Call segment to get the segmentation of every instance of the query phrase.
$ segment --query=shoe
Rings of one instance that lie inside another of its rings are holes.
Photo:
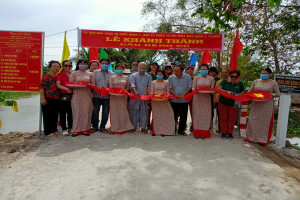
[[[64,136],[69,136],[69,134],[67,130],[64,130],[62,134]]]
[[[105,129],[100,129],[100,132],[105,133],[109,133],[109,131]]]
[[[147,125],[147,129],[150,131],[152,131],[152,126],[151,125]]]
[[[86,136],[91,136],[89,135],[93,132],[91,131],[93,130],[89,129],[85,131],[83,131],[80,133]]]
[[[182,132],[179,132],[177,133],[184,136],[188,136],[187,135],[183,130]]]
[[[94,133],[98,131],[98,129],[96,129],[92,128],[91,131],[91,133]]]
[[[221,139],[225,139],[226,137],[226,135],[227,134],[223,133],[222,132]]]
[[[155,134],[152,134],[152,136],[155,136]]]
[[[133,129],[128,131],[130,133],[134,133],[136,130],[137,129]]]
[[[81,132],[72,132],[74,133],[70,136],[74,137],[77,137],[80,133]]]
[[[228,133],[228,135],[227,133],[225,137],[228,139],[233,139],[233,137],[231,133]]]
[[[148,134],[148,130],[147,129],[143,129],[142,127],[141,131],[142,133],[147,134]]]
[[[50,134],[47,136],[54,137],[58,137],[56,133],[55,132]]]

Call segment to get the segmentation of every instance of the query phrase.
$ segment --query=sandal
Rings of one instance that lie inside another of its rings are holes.
[[[141,129],[141,132],[145,134],[148,134],[148,130],[144,129]]]
[[[81,132],[72,132],[74,133],[70,136],[74,137],[77,137],[80,133]]]
[[[130,130],[127,132],[132,133],[136,132],[136,129],[134,129]]]
[[[177,133],[184,136],[188,136],[187,135],[184,131],[179,133]]]
[[[47,136],[54,137],[58,137],[56,133],[55,132],[50,134]]]
[[[94,133],[98,131],[98,129],[96,129],[92,128],[91,131],[91,133]]]
[[[105,129],[101,129],[100,132],[105,133],[109,133],[109,131]]]

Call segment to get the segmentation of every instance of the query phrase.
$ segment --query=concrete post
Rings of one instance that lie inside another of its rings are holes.
[[[288,94],[281,94],[280,96],[279,111],[277,125],[276,144],[277,147],[280,148],[285,148],[286,139],[288,123],[289,112],[291,103],[291,96]]]

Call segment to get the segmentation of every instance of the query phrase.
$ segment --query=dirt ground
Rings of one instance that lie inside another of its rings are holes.
[[[84,136],[51,138],[47,140],[37,137],[37,133],[12,133],[8,135],[0,135],[0,199],[137,199],[248,199],[299,199],[300,173],[300,163],[299,150],[275,150],[272,144],[266,148],[255,144],[243,142],[242,138],[237,137],[232,140],[223,140],[217,135],[212,135],[212,138],[204,140],[196,140],[191,135],[186,137],[182,136],[164,137],[145,135],[140,132],[132,134],[116,135],[103,134],[98,132],[89,137]]]

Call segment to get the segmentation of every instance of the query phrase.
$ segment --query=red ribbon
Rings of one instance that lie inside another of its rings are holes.
[[[254,90],[256,91],[251,91],[246,94],[241,95],[237,95],[235,96],[226,92],[217,89],[207,88],[200,88],[196,89],[192,92],[182,97],[183,96],[178,96],[167,94],[157,94],[145,95],[137,96],[131,93],[124,89],[120,88],[111,88],[101,87],[101,89],[100,89],[96,86],[88,83],[82,82],[78,83],[74,82],[67,82],[67,84],[84,85],[90,86],[92,88],[96,91],[103,96],[105,96],[111,93],[114,94],[122,94],[127,95],[132,99],[138,99],[142,100],[157,99],[161,100],[165,99],[174,98],[183,98],[189,101],[191,101],[194,95],[195,94],[199,92],[214,92],[218,93],[224,97],[228,99],[232,99],[238,101],[250,101],[254,100],[259,101],[264,101],[268,100],[272,98],[272,95],[268,92],[260,91]]]

